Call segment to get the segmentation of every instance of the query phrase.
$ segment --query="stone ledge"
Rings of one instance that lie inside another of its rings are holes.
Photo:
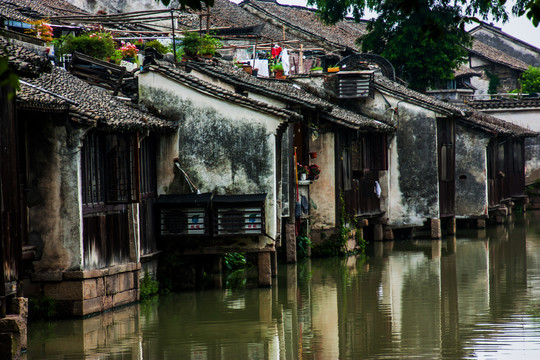
[[[32,273],[31,276],[32,281],[36,281],[55,282],[59,282],[63,280],[63,272],[38,272],[36,273]]]
[[[60,282],[64,280],[79,280],[97,278],[127,272],[140,270],[141,266],[139,263],[126,263],[128,264],[117,265],[103,269],[75,271],[55,272],[43,272],[33,273],[31,276],[32,281],[41,282]]]

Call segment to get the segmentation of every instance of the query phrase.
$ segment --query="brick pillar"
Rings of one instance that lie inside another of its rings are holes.
[[[440,219],[431,219],[431,238],[434,239],[439,239],[442,237],[441,230],[441,223]]]
[[[269,252],[258,253],[258,263],[259,283],[259,287],[270,287],[272,284],[272,276],[271,265],[271,257]]]
[[[286,226],[286,262],[289,263],[296,263],[297,261],[296,247],[296,243],[295,224],[290,224],[289,222]]]

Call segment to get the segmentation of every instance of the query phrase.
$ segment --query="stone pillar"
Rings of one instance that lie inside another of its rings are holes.
[[[293,223],[294,224],[287,223],[286,226],[286,262],[289,263],[296,263],[297,261],[296,247],[296,243],[295,224]]]
[[[477,228],[484,229],[482,228],[486,228],[486,220],[484,219],[477,219]]]
[[[8,311],[10,314],[5,317],[0,319],[0,359],[20,359],[21,351],[27,349],[27,326],[28,304],[28,299],[24,298],[14,298],[11,307]]]
[[[269,252],[258,253],[258,265],[259,283],[259,287],[269,287],[272,285],[271,256]]]
[[[431,238],[434,239],[439,239],[442,237],[441,230],[441,223],[440,219],[431,219]]]
[[[448,235],[452,235],[456,234],[456,221],[455,217],[452,217],[447,219],[447,233]]]
[[[374,227],[374,241],[382,241],[383,239],[383,225],[381,224],[375,224]]]
[[[394,239],[393,229],[391,227],[387,226],[384,229],[384,240],[386,240],[393,241]]]

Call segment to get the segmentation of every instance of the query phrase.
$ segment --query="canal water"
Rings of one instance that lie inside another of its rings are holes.
[[[272,289],[257,289],[248,278],[247,285],[232,289],[195,291],[171,294],[86,319],[30,324],[27,359],[349,359],[540,359],[540,213],[530,212],[524,215],[515,215],[513,223],[480,230],[459,231],[457,236],[437,241],[420,240],[371,243],[367,261],[357,257],[345,259],[315,259],[281,267]]]

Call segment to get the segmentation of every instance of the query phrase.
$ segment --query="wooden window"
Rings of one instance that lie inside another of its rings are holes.
[[[155,195],[156,191],[156,175],[155,156],[156,152],[155,147],[155,140],[151,137],[146,137],[141,143],[141,147],[139,151],[140,161],[140,191],[143,196],[151,196]]]
[[[94,133],[84,139],[81,157],[82,159],[82,183],[83,189],[82,194],[83,200],[83,204],[90,205],[102,204],[105,202],[104,181],[104,174],[103,157],[101,153],[103,138]]]
[[[82,165],[83,205],[95,205],[107,203],[124,203],[138,201],[138,154],[136,142],[136,138],[128,135],[106,134],[95,132],[86,137],[83,142],[83,147],[81,155]]]

